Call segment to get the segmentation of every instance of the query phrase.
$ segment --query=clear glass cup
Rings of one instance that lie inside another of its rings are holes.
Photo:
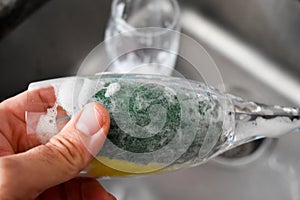
[[[107,53],[111,60],[111,62],[106,71],[118,73],[126,73],[131,72],[151,74],[171,75],[175,65],[179,46],[180,16],[180,9],[177,0],[113,0],[111,15],[106,31],[105,40],[107,44]]]

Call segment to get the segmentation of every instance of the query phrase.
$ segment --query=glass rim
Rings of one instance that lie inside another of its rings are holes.
[[[180,31],[176,29],[177,24],[181,22],[179,22],[180,16],[180,8],[177,0],[166,0],[164,1],[169,1],[171,4],[175,14],[171,24],[167,27],[135,27],[125,21],[123,18],[117,19],[116,16],[117,2],[118,4],[120,0],[114,0],[112,4],[112,15],[111,13],[112,20],[113,20],[121,25],[121,26],[126,28],[127,29],[123,32],[130,32],[137,31],[134,33],[138,35],[142,35],[139,31],[147,28],[151,28],[159,30],[162,30],[157,33],[154,35],[158,35],[163,34],[168,31]]]

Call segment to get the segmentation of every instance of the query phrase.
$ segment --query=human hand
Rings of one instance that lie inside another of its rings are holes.
[[[115,198],[104,190],[104,189],[95,179],[85,178],[73,178],[82,170],[86,167],[93,157],[100,149],[103,144],[109,129],[110,122],[108,113],[105,108],[98,104],[94,103],[89,104],[66,124],[62,130],[45,145],[41,145],[35,136],[34,138],[26,133],[25,112],[28,105],[27,98],[28,94],[35,103],[34,111],[41,112],[45,112],[47,108],[52,107],[55,101],[55,97],[53,88],[45,88],[35,91],[25,92],[5,101],[0,104],[0,200],[21,199],[69,199],[74,200],[85,199],[110,200]]]

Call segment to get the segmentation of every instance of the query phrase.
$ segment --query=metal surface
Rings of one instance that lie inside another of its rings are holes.
[[[230,161],[219,158],[204,165],[190,169],[180,171],[175,173],[132,179],[116,179],[103,181],[106,187],[112,191],[121,199],[140,199],[142,196],[135,190],[147,190],[143,194],[150,199],[170,199],[179,200],[186,199],[193,200],[206,199],[242,200],[263,199],[272,199],[276,200],[289,199],[296,200],[300,198],[299,187],[300,189],[300,174],[298,171],[300,164],[298,157],[300,150],[299,146],[300,138],[298,133],[294,132],[279,139],[275,142],[270,141],[263,144],[264,146],[256,152],[252,152],[254,156],[248,155],[244,159],[232,160]],[[244,41],[237,38],[201,14],[200,15],[190,10],[184,10],[182,17],[183,31],[193,37],[205,47],[217,64],[223,78],[227,91],[243,97],[247,99],[254,100],[270,104],[295,105],[300,105],[293,93],[287,93],[283,90],[294,88],[294,93],[300,86],[298,80],[289,75],[288,71],[278,70],[279,64],[267,57],[262,56],[252,47]],[[188,71],[187,65],[182,62],[178,65],[177,69],[181,71]],[[277,82],[272,77],[266,81],[265,79],[273,74],[277,74]],[[257,64],[267,63],[267,66],[262,65],[253,67],[248,63]],[[206,29],[214,26],[214,34]],[[245,63],[241,62],[241,51],[243,54]],[[200,56],[195,52],[189,52],[194,56]],[[257,69],[258,67],[262,69],[258,72],[253,70]],[[259,72],[267,72],[262,75]],[[221,37],[216,39],[214,36]],[[183,42],[181,48],[185,45]],[[187,72],[186,75],[192,75]],[[215,40],[219,42],[213,42]]]
[[[222,2],[215,0],[181,1],[182,5],[187,4],[192,5],[195,10],[184,10],[182,17],[183,32],[191,36],[205,47],[216,63],[222,75],[227,91],[247,99],[269,104],[279,104],[289,106],[299,105],[298,99],[299,79],[299,25],[299,2],[290,0],[282,1],[269,0],[263,1],[230,0]],[[78,0],[53,0],[29,18],[3,40],[0,43],[0,64],[1,68],[0,91],[1,100],[27,88],[29,82],[43,79],[76,74],[79,65],[90,50],[103,40],[103,34],[109,14],[110,1],[104,1],[92,0],[87,2]],[[300,199],[300,162],[298,158],[300,151],[300,135],[295,133],[280,138],[272,148],[265,149],[264,153],[244,165],[230,166],[213,161],[201,166],[190,169],[168,174],[136,178],[105,180],[101,180],[107,189],[117,195],[118,199],[125,199],[163,200],[167,199],[178,200],[186,199],[191,200],[214,200],[218,199],[233,200],[271,199],[276,200],[289,199],[296,200]],[[179,60],[177,70],[184,71],[187,76],[193,76],[193,72],[188,70],[188,64]],[[197,52],[190,52],[191,56],[198,56]],[[182,48],[187,44],[182,43]]]
[[[263,55],[269,56],[275,61],[281,64],[284,71],[287,67],[291,71],[299,73],[300,69],[299,65],[300,61],[299,53],[300,43],[300,2],[295,0],[286,0],[282,1],[278,0],[228,0],[224,1],[214,0],[190,0],[186,3],[201,11],[215,20],[220,26],[225,27],[237,36],[250,43],[253,47],[257,47]]]

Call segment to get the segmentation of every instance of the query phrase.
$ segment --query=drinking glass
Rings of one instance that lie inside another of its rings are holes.
[[[114,0],[112,4],[111,16],[106,30],[105,39],[107,53],[111,61],[106,71],[118,73],[127,73],[131,72],[151,74],[171,75],[175,65],[179,44],[179,38],[180,25],[179,21],[180,15],[180,9],[177,0]]]

